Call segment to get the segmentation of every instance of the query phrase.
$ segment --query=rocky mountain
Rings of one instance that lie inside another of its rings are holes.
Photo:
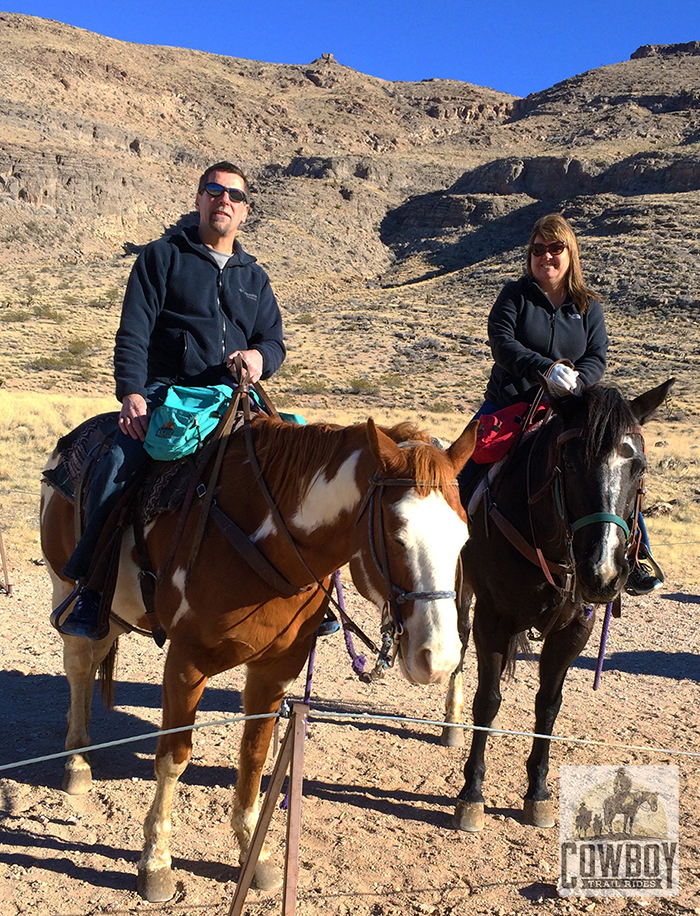
[[[254,201],[244,243],[268,268],[284,310],[290,351],[286,372],[275,382],[279,397],[323,409],[350,404],[360,394],[371,407],[467,413],[480,398],[489,355],[484,339],[486,314],[504,279],[522,272],[523,249],[535,218],[556,209],[570,217],[580,236],[585,273],[605,299],[612,341],[610,375],[624,384],[678,374],[677,398],[685,411],[694,411],[699,344],[700,274],[700,42],[639,48],[628,61],[583,73],[524,99],[457,81],[389,82],[355,72],[326,52],[307,65],[275,65],[178,49],[127,44],[54,22],[4,12],[0,17],[3,90],[0,99],[0,309],[0,382],[9,387],[51,386],[110,391],[109,354],[123,286],[139,245],[190,218],[197,176],[206,164],[224,157],[239,161],[251,175]]]

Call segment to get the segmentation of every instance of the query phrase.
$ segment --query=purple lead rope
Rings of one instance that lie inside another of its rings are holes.
[[[346,613],[343,590],[341,582],[340,572],[338,569],[333,576],[335,586],[338,600],[338,604],[341,614],[341,622],[346,648],[349,655],[352,661],[352,671],[362,679],[364,674],[366,659],[364,655],[356,653],[352,636],[349,630],[345,625],[344,620]]]
[[[612,602],[607,605],[602,628],[599,651],[594,680],[593,689],[597,690],[599,686],[602,673],[607,640],[612,610]]]

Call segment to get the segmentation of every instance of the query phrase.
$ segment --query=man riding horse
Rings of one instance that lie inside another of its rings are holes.
[[[236,234],[249,213],[248,180],[241,169],[228,161],[209,166],[200,178],[195,202],[200,224],[151,242],[139,255],[128,282],[115,349],[116,396],[122,403],[117,430],[109,450],[98,461],[87,498],[85,531],[61,574],[77,583],[70,599],[76,598],[72,612],[60,623],[56,612],[52,618],[62,633],[98,640],[107,636],[109,622],[98,623],[100,595],[95,588],[84,587],[92,566],[97,541],[111,512],[148,460],[143,444],[151,412],[163,402],[169,385],[202,386],[220,383],[238,355],[248,368],[251,383],[271,376],[285,359],[281,314],[266,272],[242,248]]]

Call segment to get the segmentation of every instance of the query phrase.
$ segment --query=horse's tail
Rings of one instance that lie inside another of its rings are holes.
[[[536,659],[532,650],[531,645],[526,632],[522,632],[513,635],[509,641],[504,658],[502,676],[507,681],[514,677],[518,654],[522,655],[525,660],[532,662]]]
[[[112,644],[107,654],[100,664],[98,670],[100,694],[103,703],[109,711],[112,711],[114,700],[114,676],[119,639],[117,637]]]

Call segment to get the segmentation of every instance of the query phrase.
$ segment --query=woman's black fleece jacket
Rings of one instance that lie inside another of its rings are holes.
[[[543,290],[528,275],[506,284],[493,307],[488,320],[489,341],[495,362],[484,397],[501,408],[530,397],[538,385],[536,372],[544,374],[554,361],[565,358],[570,360],[579,374],[580,385],[587,387],[599,381],[604,373],[609,342],[600,301],[592,300],[584,314],[571,299],[556,310]]]

